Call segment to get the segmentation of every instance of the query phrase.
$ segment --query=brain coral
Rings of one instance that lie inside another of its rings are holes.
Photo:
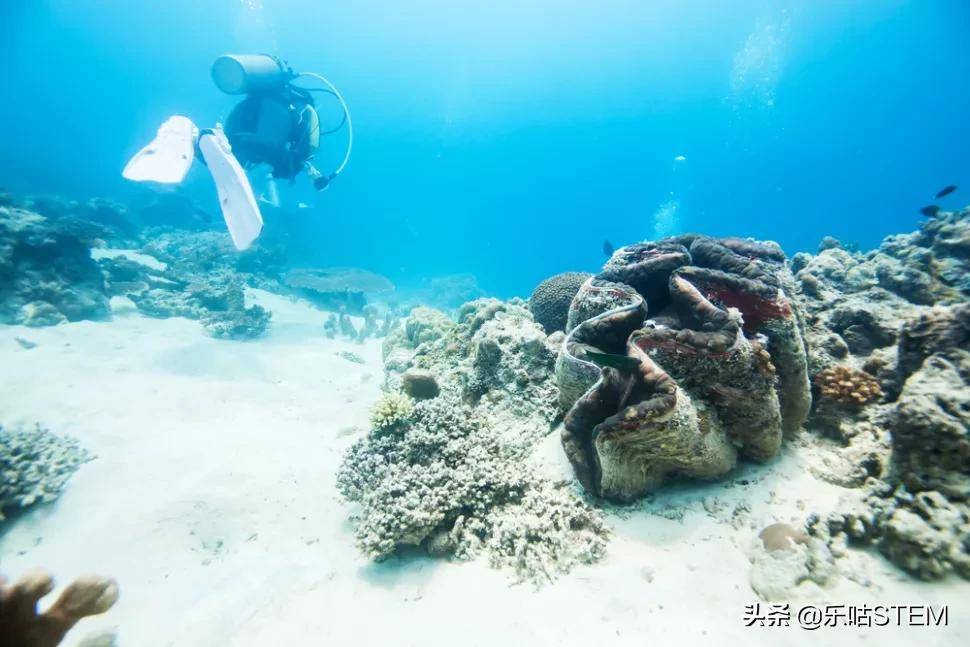
[[[566,325],[570,304],[581,286],[591,275],[583,272],[568,272],[555,275],[542,281],[535,289],[529,299],[529,306],[536,322],[542,325],[547,334],[564,329]]]
[[[716,477],[732,469],[738,457],[763,461],[778,453],[784,431],[795,431],[806,418],[811,402],[805,350],[796,313],[783,288],[792,280],[782,252],[775,243],[687,235],[618,249],[599,275],[586,280],[570,306],[566,334],[557,363],[557,377],[566,414],[562,435],[563,446],[580,482],[593,494],[620,501],[631,501],[658,487],[668,476]]]

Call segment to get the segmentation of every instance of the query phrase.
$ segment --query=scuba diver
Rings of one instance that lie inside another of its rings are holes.
[[[153,141],[139,151],[127,164],[122,174],[128,180],[173,184],[181,183],[196,157],[208,167],[217,189],[221,210],[234,245],[240,251],[248,248],[262,231],[263,219],[245,171],[264,165],[269,167],[268,190],[271,204],[277,204],[274,179],[294,180],[303,171],[317,190],[324,190],[346,167],[353,146],[353,130],[350,114],[342,95],[326,78],[314,73],[297,73],[279,58],[268,55],[223,55],[213,63],[212,76],[216,86],[229,95],[247,95],[230,113],[224,126],[218,123],[212,128],[200,129],[187,117],[176,114],[163,123]],[[324,174],[311,164],[321,136],[337,132],[345,126],[349,132],[344,158],[332,173]],[[322,132],[312,92],[327,93],[339,100],[344,116],[335,127]],[[295,85],[293,81],[303,76],[324,83],[325,88],[307,88]]]

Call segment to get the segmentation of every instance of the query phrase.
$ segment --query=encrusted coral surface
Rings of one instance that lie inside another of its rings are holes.
[[[717,477],[732,469],[738,457],[763,461],[778,452],[783,432],[797,430],[807,416],[810,400],[805,350],[796,309],[784,289],[793,283],[780,249],[774,243],[686,235],[617,249],[600,274],[586,281],[571,304],[566,335],[557,362],[557,379],[561,393],[561,405],[568,410],[562,432],[563,446],[581,483],[593,494],[621,501],[633,500],[660,486],[669,476]]]
[[[970,303],[970,209],[958,212],[942,212],[924,222],[917,233],[888,237],[878,249],[867,254],[850,253],[831,240],[817,256],[799,255],[795,260],[812,353],[811,368],[817,385],[836,371],[864,371],[876,380],[885,397],[866,406],[842,407],[835,411],[821,398],[809,421],[809,427],[844,442],[856,460],[844,464],[849,470],[863,468],[857,479],[835,474],[833,479],[860,488],[846,496],[835,511],[819,514],[811,530],[835,546],[851,543],[874,544],[888,559],[921,579],[938,579],[953,571],[970,579]]]
[[[417,369],[429,371],[435,378],[441,392],[451,392],[464,402],[475,407],[511,436],[523,434],[533,438],[543,435],[558,412],[558,391],[553,379],[555,350],[547,344],[545,334],[521,301],[502,302],[496,299],[478,299],[463,305],[458,311],[455,322],[441,311],[419,306],[385,339],[383,347],[387,386],[391,389],[400,388],[406,370]]]
[[[132,261],[122,256],[102,259],[100,263],[108,282],[110,294],[128,297],[142,313],[148,316],[162,318],[177,316],[199,320],[210,335],[219,338],[243,340],[259,337],[265,332],[271,319],[271,313],[258,305],[247,306],[245,296],[245,276],[228,267],[217,265],[208,270],[200,269],[207,264],[191,251],[183,261],[175,260],[163,269],[155,269]],[[163,255],[167,257],[173,251],[169,250]],[[197,252],[200,247],[188,247]],[[203,249],[212,249],[204,244]]]
[[[420,545],[431,554],[470,558],[484,553],[493,565],[512,569],[520,579],[545,582],[577,564],[599,560],[604,555],[607,530],[601,515],[586,504],[568,484],[552,481],[539,473],[531,458],[537,444],[548,434],[559,409],[553,374],[555,350],[522,301],[502,302],[495,299],[478,299],[461,306],[454,321],[439,311],[419,306],[384,341],[387,393],[377,407],[395,414],[374,419],[371,432],[348,452],[339,473],[338,486],[346,498],[358,504],[357,537],[362,551],[379,560],[407,545]],[[433,375],[435,396],[414,402],[409,413],[387,405],[404,397],[396,389],[411,388],[417,375],[426,383]]]

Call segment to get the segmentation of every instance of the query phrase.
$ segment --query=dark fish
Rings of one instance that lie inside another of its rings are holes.
[[[939,199],[954,192],[958,187],[955,185],[948,185],[942,189],[936,194],[935,198]]]
[[[586,358],[598,365],[602,367],[611,367],[621,371],[629,372],[635,370],[640,364],[640,360],[626,355],[613,354],[587,350],[586,353]]]
[[[614,253],[615,249],[612,243],[608,240],[604,240],[602,246],[602,250],[604,254],[608,257],[612,257],[613,253]]]
[[[929,205],[920,209],[920,213],[925,216],[931,218],[936,216],[940,210],[940,207],[936,205]]]

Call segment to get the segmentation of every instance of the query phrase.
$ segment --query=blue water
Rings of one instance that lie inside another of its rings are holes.
[[[283,191],[284,209],[266,212],[267,226],[290,232],[294,261],[324,265],[353,265],[383,273],[402,285],[417,285],[430,276],[470,271],[490,293],[527,295],[537,281],[556,271],[599,268],[604,237],[617,245],[685,230],[776,239],[790,252],[813,249],[825,234],[870,248],[886,234],[912,230],[920,221],[919,210],[943,184],[966,184],[945,206],[970,203],[970,3],[965,0],[857,0],[853,1],[577,0],[170,0],[166,2],[4,0],[0,5],[0,54],[4,71],[0,107],[0,185],[17,192],[128,198],[145,189],[122,181],[119,171],[169,114],[183,113],[204,126],[225,117],[235,101],[215,88],[208,73],[213,59],[224,52],[270,52],[287,59],[295,68],[325,74],[344,92],[352,110],[357,134],[350,166],[329,190],[317,196],[303,179]],[[213,186],[197,168],[183,189],[217,214]],[[326,169],[337,162],[345,144],[341,132],[323,146],[318,164]],[[325,122],[340,117],[333,107],[322,109]]]

